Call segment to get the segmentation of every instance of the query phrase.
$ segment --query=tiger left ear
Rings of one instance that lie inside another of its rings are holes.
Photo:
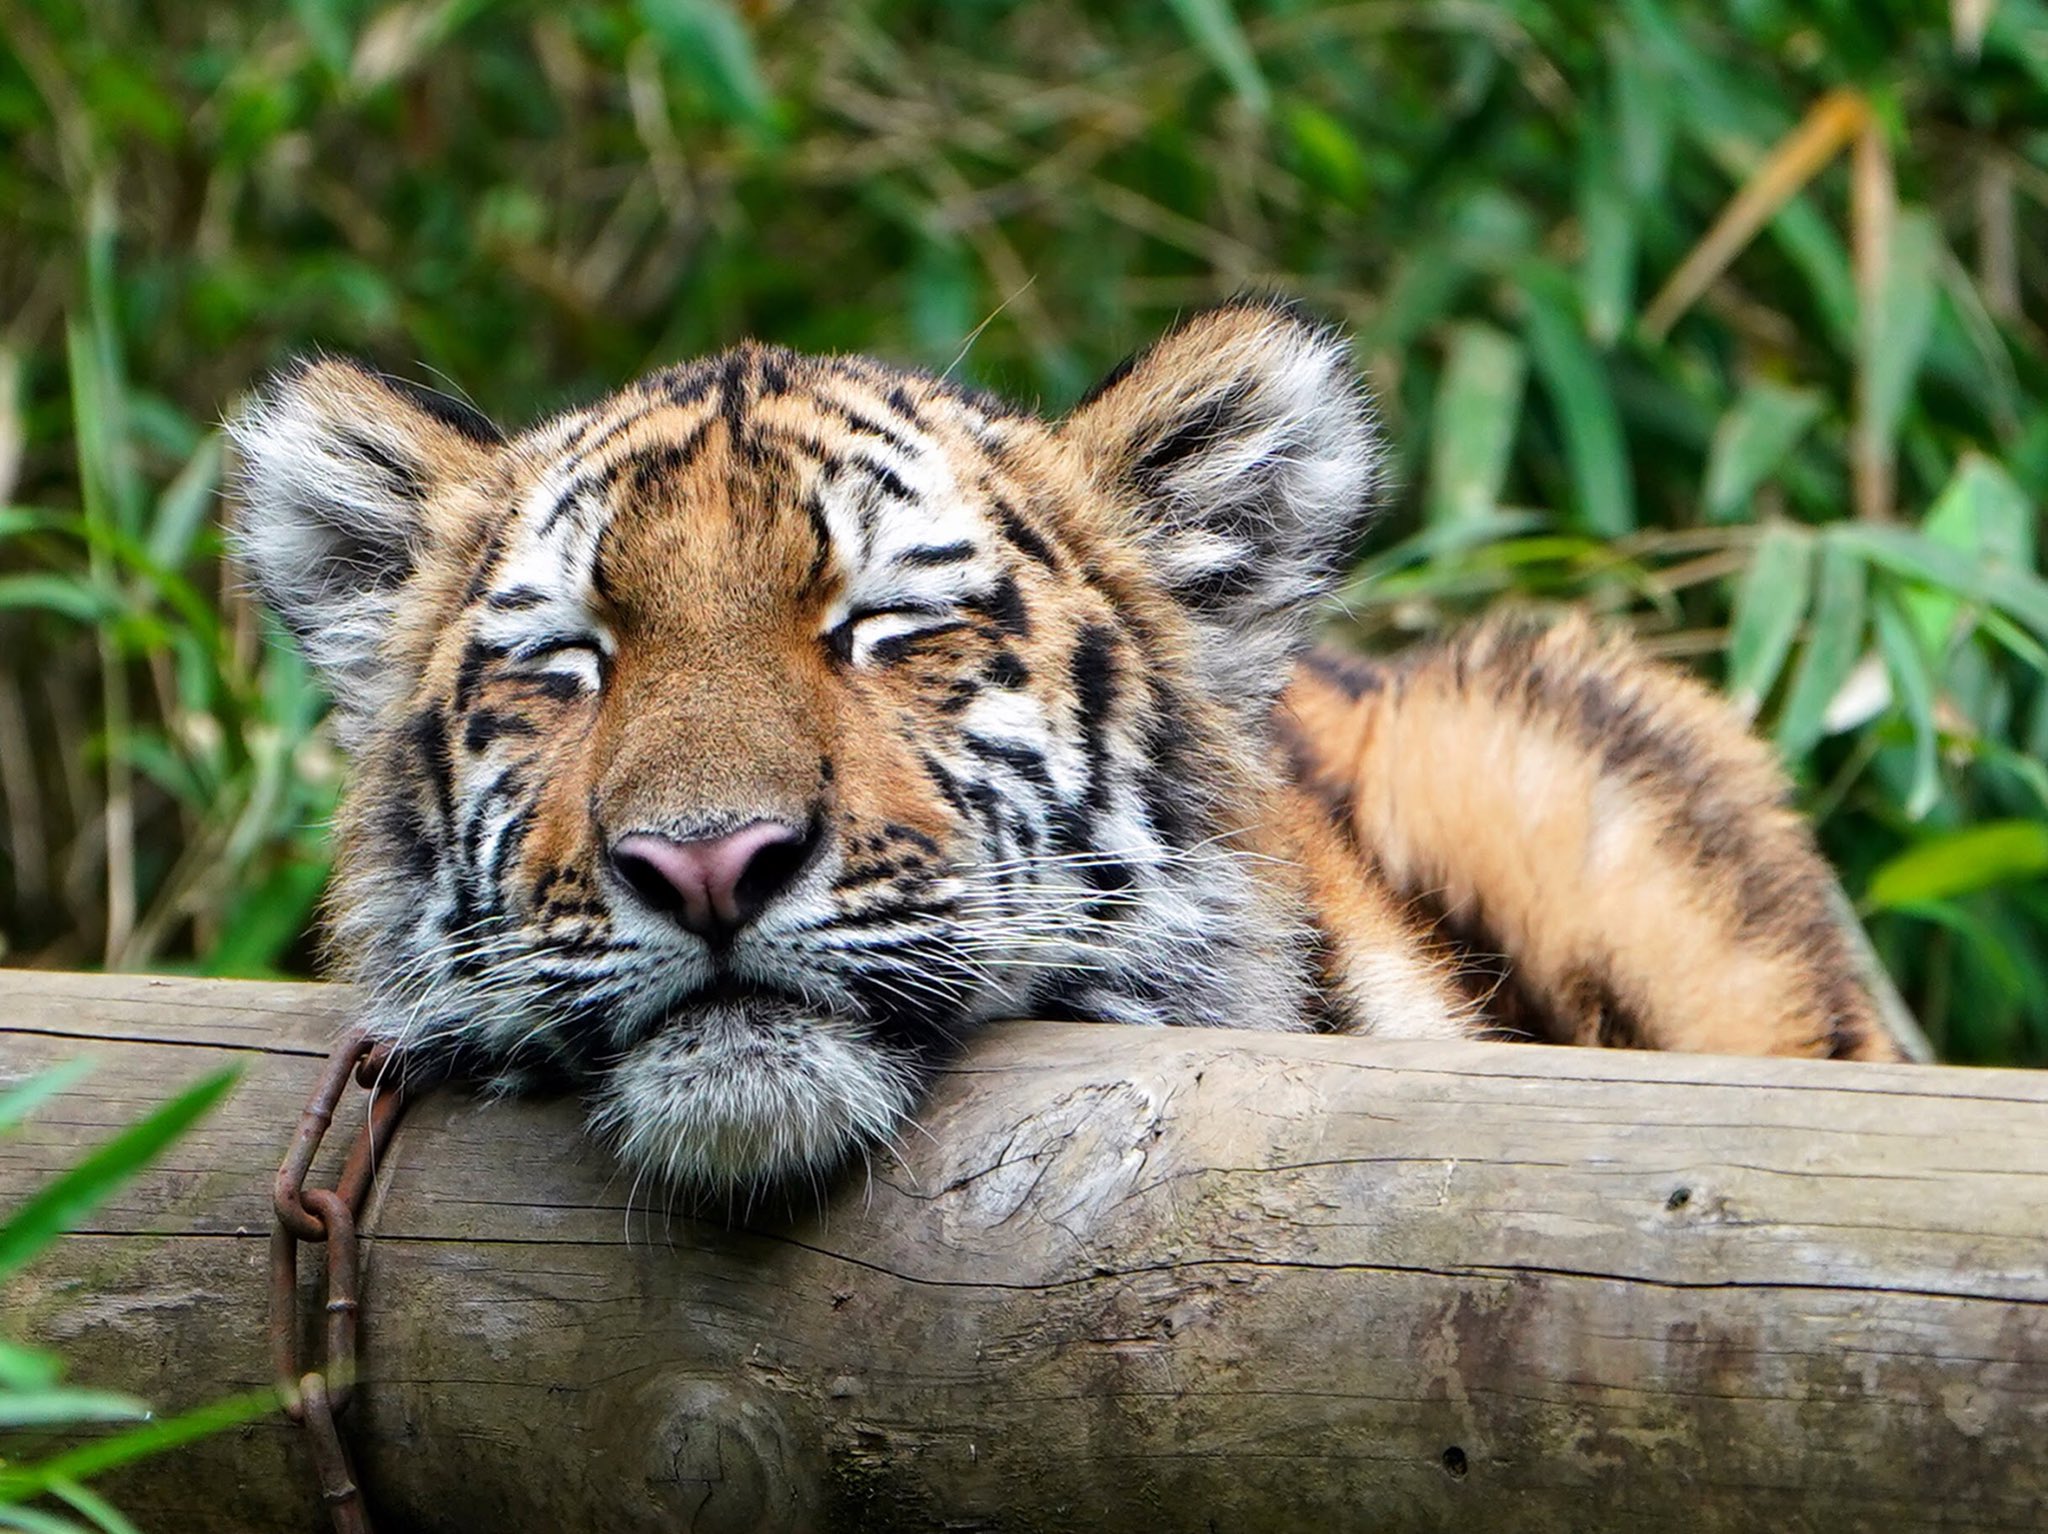
[[[460,402],[345,360],[318,357],[290,365],[258,387],[226,424],[238,458],[234,486],[239,506],[230,541],[264,601],[299,642],[335,700],[337,725],[346,746],[407,682],[388,654],[402,587],[435,537],[435,521],[464,485],[483,479],[504,440],[495,425]]]
[[[1241,302],[1198,315],[1108,377],[1060,428],[1132,520],[1131,529],[1166,590],[1182,605],[1206,640],[1196,660],[1214,694],[1261,720],[1311,633],[1313,607],[1337,586],[1374,509],[1382,456],[1370,404],[1342,333],[1278,302]]]

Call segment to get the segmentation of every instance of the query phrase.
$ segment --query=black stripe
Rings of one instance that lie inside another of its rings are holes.
[[[509,611],[527,610],[543,604],[548,598],[548,594],[540,589],[521,585],[502,592],[491,593],[486,600],[486,605],[494,610]]]
[[[1198,612],[1213,613],[1256,590],[1260,571],[1257,562],[1248,559],[1240,563],[1220,566],[1180,582],[1171,589],[1173,595]]]
[[[388,374],[379,374],[381,381],[408,400],[413,406],[436,421],[479,445],[492,447],[501,446],[507,439],[500,428],[467,402],[438,390]]]
[[[992,685],[1008,689],[1022,688],[1030,682],[1030,671],[1026,664],[1014,653],[1007,649],[998,649],[985,664],[982,675]]]
[[[1079,634],[1068,669],[1076,701],[1077,721],[1081,730],[1088,780],[1084,801],[1091,812],[1098,813],[1106,807],[1109,788],[1109,754],[1106,736],[1107,717],[1118,696],[1114,632],[1100,625],[1087,625]]]
[[[858,434],[876,437],[907,456],[916,456],[916,448],[901,433],[840,401],[821,395],[815,402],[838,417],[849,429]]]
[[[847,459],[848,465],[866,474],[887,495],[896,500],[913,500],[914,495],[907,483],[890,467],[865,454],[856,454]]]
[[[902,383],[891,384],[884,397],[886,403],[918,431],[927,431],[927,424],[920,406]]]
[[[959,541],[943,545],[922,546],[908,550],[896,556],[893,562],[907,567],[926,568],[961,562],[973,558],[978,551],[971,541]]]
[[[1042,789],[1050,789],[1050,777],[1044,755],[1033,748],[996,740],[971,732],[964,732],[961,738],[967,748],[984,759],[999,762],[1011,768],[1033,785]]]
[[[1156,495],[1162,490],[1172,470],[1190,458],[1216,446],[1244,430],[1243,413],[1248,391],[1241,385],[1218,394],[1190,408],[1179,421],[1163,432],[1134,462],[1128,474],[1133,484],[1146,494]]]
[[[459,664],[452,706],[455,713],[462,714],[468,710],[480,689],[485,669],[494,661],[509,653],[509,646],[472,638],[465,647]]]
[[[348,452],[378,470],[385,479],[393,495],[403,500],[418,504],[426,499],[428,487],[424,469],[420,465],[405,460],[383,445],[356,431],[344,428],[336,434]]]
[[[1302,659],[1302,664],[1311,674],[1337,688],[1354,702],[1369,694],[1377,693],[1383,689],[1386,678],[1381,668],[1363,657],[1320,646],[1309,651]]]
[[[1005,573],[988,593],[964,599],[961,606],[989,617],[1002,634],[1014,638],[1027,637],[1031,631],[1030,617],[1017,582],[1012,576]]]
[[[999,530],[1005,539],[1027,556],[1049,569],[1057,571],[1059,567],[1058,557],[1049,542],[1019,514],[1015,507],[999,496],[993,503],[993,511]]]
[[[445,713],[437,707],[428,707],[414,716],[408,728],[412,743],[423,767],[434,799],[443,837],[452,833],[454,818],[452,794],[454,766]]]
[[[472,754],[480,753],[500,738],[526,738],[538,734],[538,728],[531,720],[489,709],[479,709],[468,718],[464,733],[464,746]]]
[[[951,806],[964,820],[972,818],[973,808],[955,776],[941,763],[928,753],[920,753],[920,763],[926,774]]]
[[[608,489],[630,474],[634,493],[645,495],[657,488],[662,480],[689,467],[699,456],[708,436],[708,423],[701,423],[680,441],[642,447],[610,463],[599,476],[599,483]]]

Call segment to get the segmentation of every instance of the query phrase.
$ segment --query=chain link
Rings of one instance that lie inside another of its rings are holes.
[[[275,1224],[270,1245],[270,1350],[285,1415],[305,1428],[323,1498],[336,1534],[371,1534],[371,1523],[337,1419],[348,1405],[356,1375],[360,1263],[356,1226],[379,1160],[407,1103],[403,1077],[389,1071],[388,1048],[353,1033],[336,1045],[308,1102],[274,1185]],[[304,1183],[351,1077],[371,1094],[370,1111],[350,1147],[335,1189],[307,1188]],[[299,1353],[298,1248],[308,1243],[327,1246],[323,1278],[324,1349],[310,1369]]]

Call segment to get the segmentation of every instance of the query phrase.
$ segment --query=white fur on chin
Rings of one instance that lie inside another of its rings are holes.
[[[856,1149],[889,1138],[918,1098],[918,1082],[906,1063],[855,1025],[776,1002],[719,1003],[691,1011],[639,1043],[607,1074],[597,1094],[590,1123],[625,1162],[672,1186],[698,1192],[728,1192],[737,1187],[762,1186],[833,1167]]]

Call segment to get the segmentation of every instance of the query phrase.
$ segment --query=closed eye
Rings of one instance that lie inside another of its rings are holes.
[[[934,603],[906,603],[897,605],[856,609],[825,634],[826,643],[833,655],[843,663],[854,664],[870,661],[885,663],[900,658],[914,642],[966,626],[949,605]]]
[[[551,634],[538,637],[514,648],[512,655],[521,675],[544,681],[570,680],[583,692],[595,692],[601,686],[606,666],[606,651],[593,636],[578,634]]]

